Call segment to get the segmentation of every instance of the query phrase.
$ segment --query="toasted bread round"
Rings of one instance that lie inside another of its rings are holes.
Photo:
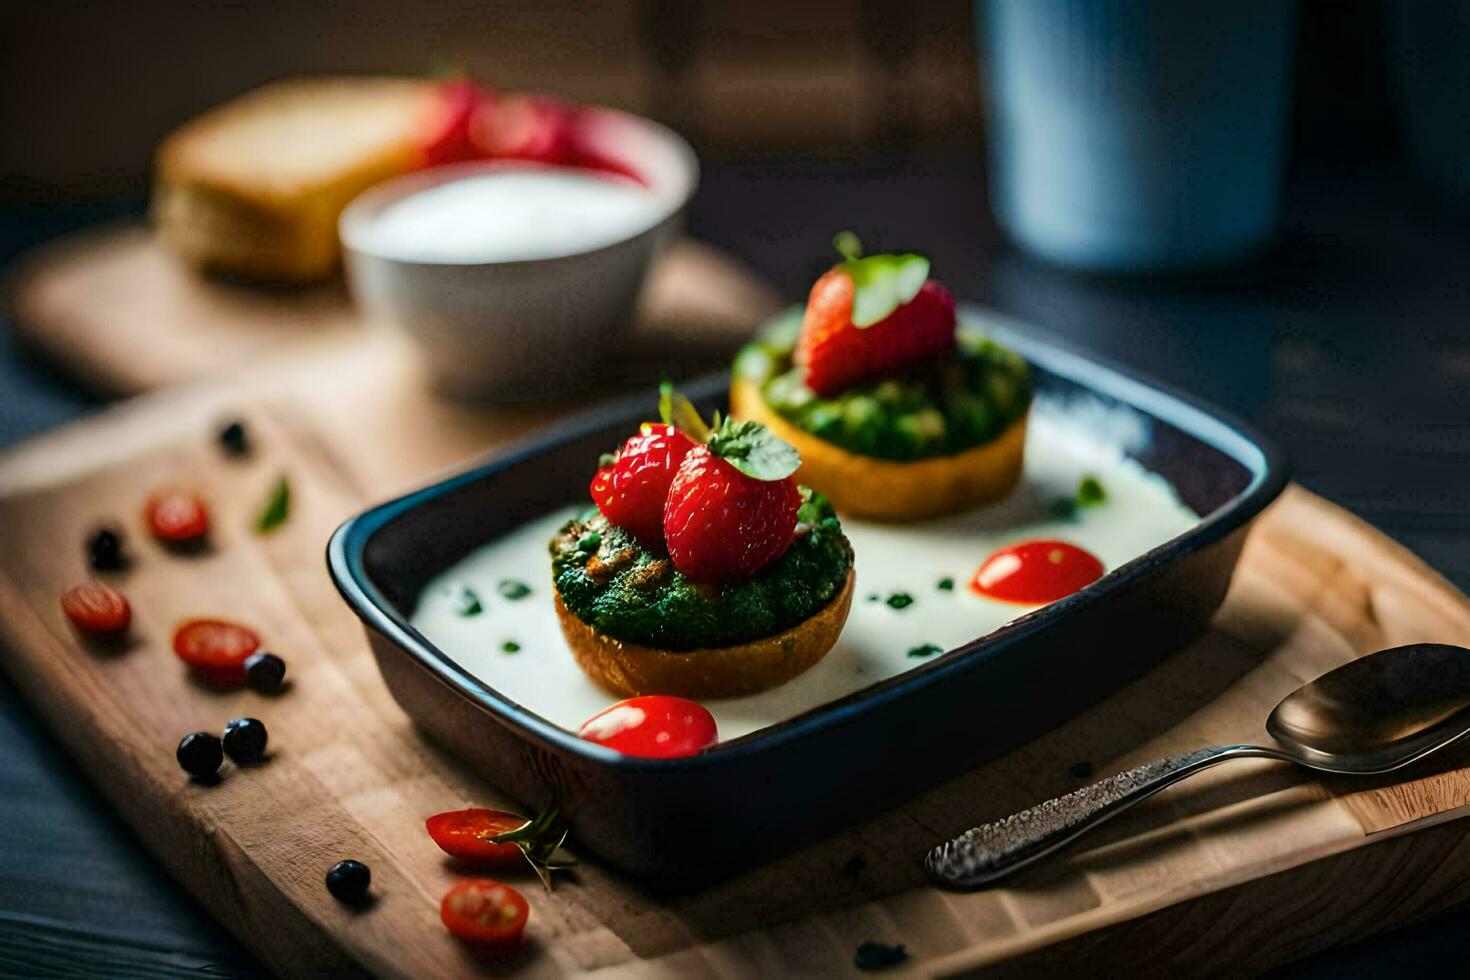
[[[759,421],[798,450],[802,460],[796,479],[827,496],[839,514],[880,521],[901,522],[953,513],[998,500],[1010,493],[1021,475],[1029,409],[992,441],[952,455],[902,462],[861,455],[799,429],[768,406],[758,384],[748,378],[737,377],[732,384],[730,399],[732,416]]]
[[[617,695],[628,697],[650,694],[676,695],[698,700],[740,697],[776,687],[796,677],[818,662],[834,646],[850,610],[855,577],[850,568],[839,594],[815,614],[787,630],[743,644],[676,652],[620,641],[594,630],[565,606],[558,590],[554,602],[562,631],[580,667],[597,683]]]

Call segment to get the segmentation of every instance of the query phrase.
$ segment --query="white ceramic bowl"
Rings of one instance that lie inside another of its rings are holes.
[[[456,395],[517,401],[571,388],[593,376],[601,359],[625,341],[637,298],[653,257],[676,229],[698,181],[698,162],[687,142],[666,127],[630,114],[604,108],[588,108],[588,137],[594,149],[640,173],[655,199],[646,227],[621,240],[556,257],[505,261],[453,262],[400,258],[371,231],[372,220],[386,207],[418,191],[477,174],[531,167],[515,161],[484,161],[433,168],[384,182],[363,193],[344,210],[339,224],[349,288],[355,302],[372,317],[393,324],[416,342],[438,387]]]

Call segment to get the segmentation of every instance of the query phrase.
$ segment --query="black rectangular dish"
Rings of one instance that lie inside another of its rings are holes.
[[[691,884],[740,869],[815,840],[1024,743],[1104,697],[1197,634],[1222,601],[1251,521],[1284,489],[1287,467],[1276,449],[1253,430],[1168,390],[971,311],[995,337],[1031,362],[1038,407],[1097,419],[1098,439],[1127,439],[1126,453],[1169,483],[1182,501],[1203,518],[1188,531],[1105,575],[1093,585],[900,675],[689,758],[661,760],[628,757],[591,743],[520,706],[474,677],[409,624],[424,584],[477,547],[561,505],[585,499],[590,463],[649,414],[647,394],[595,409],[462,474],[362,513],[339,528],[328,545],[329,567],[340,592],[365,625],[381,674],[400,705],[428,733],[530,809],[556,802],[569,814],[574,842],[622,871],[667,885]],[[685,389],[704,411],[724,406],[725,375],[705,379]]]

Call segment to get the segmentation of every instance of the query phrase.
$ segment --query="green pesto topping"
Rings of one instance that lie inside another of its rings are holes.
[[[801,315],[798,310],[779,317],[736,357],[735,374],[758,384],[770,408],[804,431],[859,454],[901,462],[953,454],[990,442],[1026,412],[1032,395],[1029,368],[1018,354],[964,326],[957,333],[956,347],[950,354],[905,368],[886,378],[860,383],[830,398],[822,398],[805,385],[802,370],[793,364],[793,353],[800,327]]]
[[[616,639],[676,651],[736,645],[787,630],[822,610],[840,592],[852,563],[852,549],[826,499],[813,493],[801,509],[796,534],[784,555],[745,582],[722,585],[698,584],[678,572],[667,557],[647,550],[623,530],[595,513],[567,522],[550,543],[553,579],[563,602],[572,613],[599,632]],[[596,551],[579,547],[591,531],[600,537]]]
[[[502,644],[502,651],[511,654],[519,652],[522,648],[518,642],[509,639]]]
[[[532,590],[526,583],[512,579],[502,579],[498,584],[498,592],[505,599],[515,601],[522,599],[530,595]],[[594,544],[588,547],[595,547]]]
[[[943,652],[943,648],[931,643],[925,643],[907,650],[907,656],[920,658],[932,656]]]
[[[911,594],[904,592],[895,592],[890,595],[886,601],[889,606],[896,610],[902,610],[913,604],[915,600]]]

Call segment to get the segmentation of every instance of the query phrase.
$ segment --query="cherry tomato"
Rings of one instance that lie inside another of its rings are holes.
[[[527,823],[527,818],[506,812],[479,808],[472,808],[442,813],[429,817],[426,821],[427,832],[442,850],[461,861],[479,866],[491,866],[507,868],[521,867],[525,860],[519,847],[512,843],[494,843],[490,838],[519,828]]]
[[[708,710],[698,703],[678,697],[662,695],[646,695],[618,702],[585,722],[579,732],[581,738],[604,745],[628,755],[655,758],[670,758],[695,755],[718,741],[716,723]]]
[[[463,941],[481,946],[506,947],[520,943],[529,915],[529,904],[515,889],[491,879],[471,879],[457,884],[446,893],[441,902],[441,920],[453,935]]]
[[[78,630],[89,634],[108,635],[121,633],[129,627],[131,620],[131,609],[128,600],[115,588],[100,582],[90,581],[67,590],[60,598],[60,605],[65,615]]]
[[[981,565],[970,584],[972,590],[985,597],[1019,604],[1045,604],[1068,596],[1100,578],[1105,570],[1101,561],[1087,551],[1062,540],[1041,539],[1017,543],[994,553]]]
[[[173,638],[173,647],[176,655],[193,669],[203,679],[220,686],[236,686],[244,684],[246,677],[245,661],[260,647],[259,637],[251,630],[238,624],[221,620],[197,619],[184,622],[176,628]]]
[[[173,543],[190,542],[203,537],[209,529],[208,513],[203,503],[194,495],[176,491],[161,491],[150,497],[145,508],[144,516],[153,534],[162,541]]]

